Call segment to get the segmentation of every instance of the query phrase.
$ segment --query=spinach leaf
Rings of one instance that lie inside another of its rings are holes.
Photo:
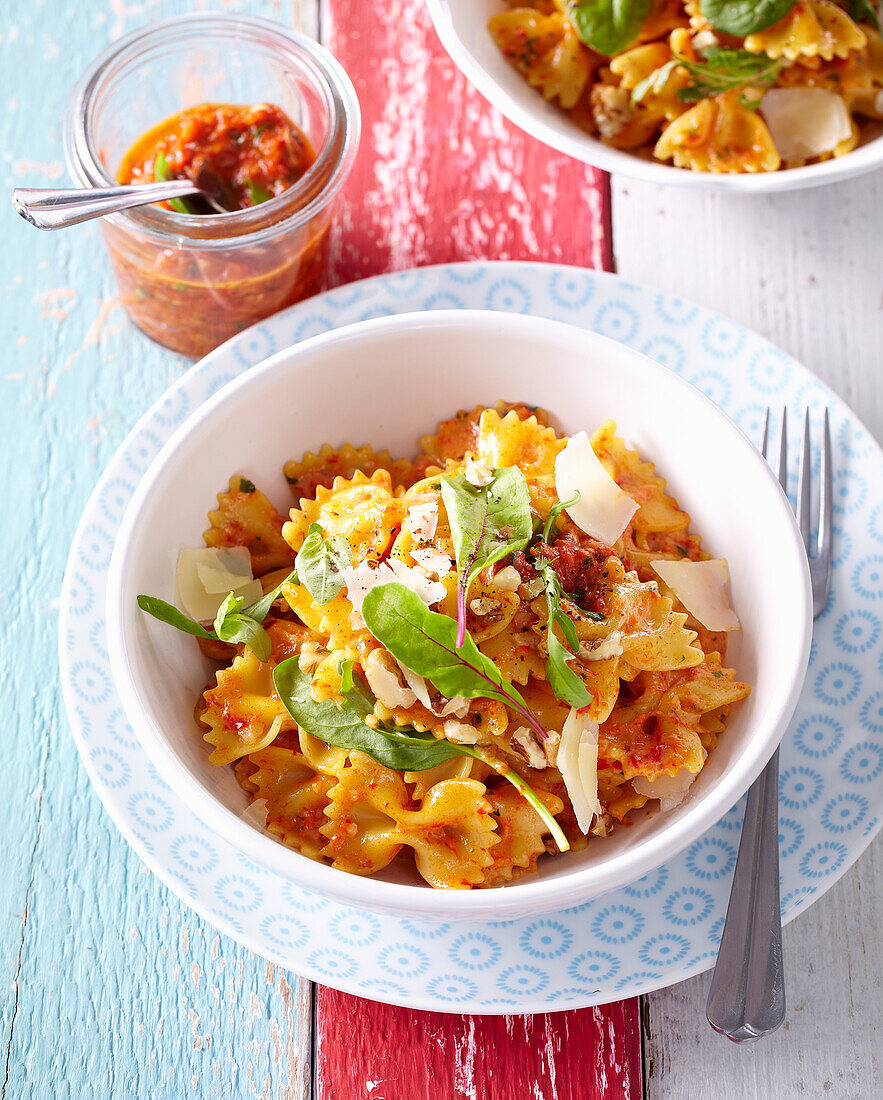
[[[636,39],[652,8],[652,0],[568,0],[565,13],[576,29],[581,40],[602,55],[611,56],[620,53]]]
[[[504,467],[494,471],[492,480],[486,487],[475,487],[462,475],[441,477],[441,493],[449,521],[458,569],[458,622],[457,645],[463,645],[466,627],[465,619],[467,593],[472,580],[485,568],[510,553],[526,546],[532,534],[529,491],[523,473],[516,467]]]
[[[716,29],[739,37],[763,30],[782,19],[794,7],[795,0],[700,0],[700,11]]]
[[[465,756],[485,760],[481,751],[471,746],[455,744],[446,740],[390,728],[367,726],[364,720],[373,709],[373,700],[361,686],[349,694],[340,706],[330,699],[318,703],[312,698],[310,674],[299,669],[297,656],[277,664],[273,674],[275,688],[284,706],[300,729],[336,747],[364,752],[383,765],[395,771],[424,771],[454,758]],[[507,769],[503,774],[520,792],[540,816],[552,834],[561,851],[568,850],[569,844],[557,821],[526,782],[515,772]]]
[[[350,546],[342,536],[334,535],[323,538],[321,526],[314,522],[308,529],[307,536],[296,558],[296,567],[299,583],[303,584],[317,603],[324,605],[334,598],[344,587],[343,570],[351,565],[352,557]]]
[[[353,661],[348,659],[340,659],[338,662],[338,667],[341,679],[341,695],[345,698],[354,691],[355,685],[353,669],[354,668]]]
[[[872,25],[878,32],[881,28],[877,7],[871,0],[848,0],[847,6],[848,12],[851,18],[859,22],[866,22]]]
[[[479,650],[470,636],[466,633],[463,645],[457,645],[457,623],[451,617],[431,611],[415,593],[397,581],[376,585],[365,596],[362,607],[362,616],[370,632],[407,668],[429,680],[442,694],[450,698],[459,695],[469,698],[488,698],[503,702],[519,713],[543,741],[548,738],[547,731],[528,708],[525,701],[516,688],[504,681],[498,667]]]
[[[271,651],[271,642],[269,636],[259,622],[248,614],[242,612],[243,598],[230,592],[220,606],[214,624],[215,635],[222,641],[230,644],[245,643],[261,661],[267,661]]]
[[[161,599],[142,594],[137,597],[137,603],[140,609],[161,621],[193,636],[213,640],[216,636],[213,631],[208,630],[172,605]]]
[[[159,151],[156,155],[154,161],[154,175],[157,181],[165,182],[174,180],[178,178],[172,171],[163,152]],[[193,214],[197,212],[185,198],[173,198],[167,200],[172,209],[182,214]]]

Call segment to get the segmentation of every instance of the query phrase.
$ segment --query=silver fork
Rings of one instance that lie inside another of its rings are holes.
[[[706,1006],[707,1019],[713,1028],[737,1043],[758,1039],[778,1029],[785,1017],[785,993],[779,889],[778,804],[778,749],[749,791],[736,866],[721,943]],[[811,547],[811,471],[809,410],[805,413],[798,485],[797,521],[809,559],[814,619],[825,609],[829,595],[831,570],[832,512],[830,417],[826,408],[824,418],[818,510],[818,532],[815,548]],[[787,492],[787,411],[783,409],[777,454],[769,452],[770,412],[767,408],[761,451],[772,467],[783,489]]]

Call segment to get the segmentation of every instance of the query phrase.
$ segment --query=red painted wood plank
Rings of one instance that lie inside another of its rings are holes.
[[[376,1004],[322,987],[317,990],[319,1030],[317,1053],[319,1100],[641,1100],[640,1014],[637,999],[598,1008],[534,1016],[488,1017],[412,1012]]]
[[[434,263],[475,259],[535,259],[611,269],[609,188],[606,175],[551,151],[509,124],[472,89],[447,57],[433,32],[422,0],[324,0],[323,38],[353,78],[363,111],[363,144],[342,198],[332,238],[332,283],[337,284],[387,271]],[[578,1100],[638,1100],[642,1093],[640,1023],[637,999],[590,1010],[536,1016],[484,1017],[410,1012],[321,988],[317,989],[318,1100]]]
[[[511,125],[468,84],[444,52],[432,28],[423,0],[324,0],[323,38],[352,77],[362,108],[363,132],[359,155],[343,195],[332,236],[332,282],[336,284],[386,271],[458,260],[487,259],[532,259],[610,269],[609,190],[606,174],[550,150]]]

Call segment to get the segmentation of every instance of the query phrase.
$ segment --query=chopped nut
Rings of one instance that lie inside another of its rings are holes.
[[[601,137],[608,139],[614,138],[625,128],[633,114],[631,106],[631,94],[627,89],[616,86],[600,84],[592,87],[590,95],[590,105],[595,122]]]
[[[493,472],[486,458],[481,458],[469,460],[466,464],[464,470],[464,476],[467,482],[476,487],[481,488],[487,486],[493,478]]]
[[[547,765],[546,755],[535,734],[526,727],[520,727],[514,731],[511,741],[512,746],[524,756],[530,766],[537,770],[544,770]]]
[[[327,650],[319,643],[311,640],[307,640],[302,645],[298,657],[298,668],[303,672],[312,672],[327,654]]]
[[[521,577],[517,570],[514,566],[509,565],[499,570],[493,577],[492,583],[495,588],[501,591],[512,592],[516,591],[521,583]]]
[[[403,683],[401,671],[393,656],[386,649],[375,649],[369,655],[364,665],[365,677],[372,691],[379,702],[391,710],[398,708],[410,708],[416,701],[416,693]]]
[[[497,610],[499,606],[496,601],[488,597],[479,597],[471,601],[469,605],[470,609],[474,615],[481,617],[488,616]]]

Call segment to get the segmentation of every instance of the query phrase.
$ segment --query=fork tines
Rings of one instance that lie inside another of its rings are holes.
[[[812,586],[814,618],[819,615],[827,603],[830,585],[832,550],[832,495],[831,442],[828,408],[824,413],[817,515],[817,535],[815,546],[811,545],[812,521],[811,517],[812,477],[810,418],[808,407],[804,414],[803,436],[799,466],[796,517],[808,556]],[[783,407],[778,438],[778,444],[772,453],[770,447],[770,422],[771,410],[767,407],[764,425],[761,452],[770,464],[783,489],[787,493],[788,471],[787,436],[787,409]]]

